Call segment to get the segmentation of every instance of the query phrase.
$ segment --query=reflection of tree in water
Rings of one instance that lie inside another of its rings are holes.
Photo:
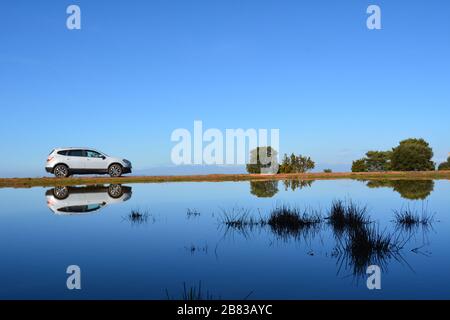
[[[315,180],[301,180],[295,179],[297,180],[284,180],[283,182],[286,192],[289,188],[290,189],[293,191],[295,191],[297,189],[302,189],[307,187],[311,187],[314,181]]]
[[[379,181],[376,180],[372,181],[368,181],[366,185],[370,188],[376,188],[387,187],[392,188],[402,196],[403,198],[411,200],[423,200],[430,196],[434,189],[434,180],[379,180]]]
[[[257,197],[262,198],[270,198],[277,194],[279,190],[278,187],[278,181],[250,181],[250,192]]]

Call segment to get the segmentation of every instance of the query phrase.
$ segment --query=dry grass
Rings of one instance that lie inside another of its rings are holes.
[[[140,183],[182,182],[204,182],[247,181],[289,180],[291,179],[312,180],[360,179],[363,180],[415,180],[446,179],[450,180],[450,171],[431,171],[427,172],[392,172],[358,173],[342,172],[344,173],[313,173],[291,174],[262,175],[254,174],[222,174],[200,175],[172,176],[126,176],[118,178],[102,177],[81,177],[59,178],[48,177],[36,178],[0,178],[0,188],[22,188],[56,186],[86,185],[105,184]]]

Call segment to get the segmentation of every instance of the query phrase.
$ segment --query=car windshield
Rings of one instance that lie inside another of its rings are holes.
[[[108,157],[110,156],[106,154],[106,153],[98,151],[94,151],[100,154],[102,156]],[[95,150],[90,150],[93,151]]]

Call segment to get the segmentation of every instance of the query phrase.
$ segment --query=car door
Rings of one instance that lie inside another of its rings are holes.
[[[85,165],[86,159],[86,153],[82,150],[78,150],[73,149],[75,150],[69,150],[67,154],[68,165],[69,165],[70,170],[74,171],[75,172],[80,171],[84,171],[86,168],[86,163]]]
[[[93,150],[86,150],[86,169],[90,170],[99,171],[107,170],[107,162],[105,156],[98,152]]]

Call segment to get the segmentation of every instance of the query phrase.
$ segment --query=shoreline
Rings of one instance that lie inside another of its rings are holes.
[[[46,177],[36,178],[0,178],[0,188],[25,188],[38,187],[61,186],[108,184],[158,183],[171,182],[228,182],[251,181],[288,180],[336,180],[341,179],[364,180],[450,180],[450,171],[428,171],[426,172],[368,172],[356,173],[348,172],[326,173],[310,173],[288,174],[265,175],[251,174],[220,174],[173,176],[124,176],[119,178],[103,177],[99,176],[91,177],[85,177],[81,176],[65,178]]]

